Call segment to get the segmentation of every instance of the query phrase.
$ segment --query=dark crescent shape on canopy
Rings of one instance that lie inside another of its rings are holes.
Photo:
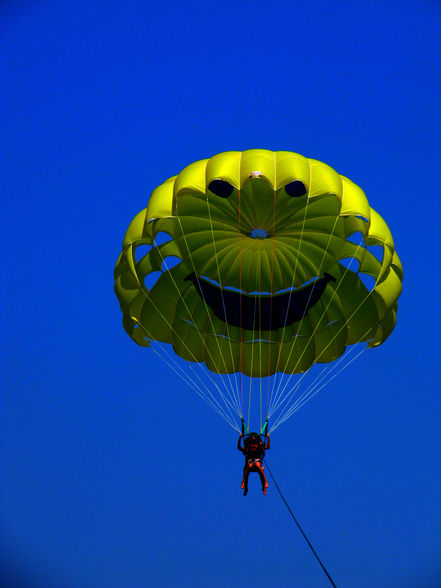
[[[218,318],[234,326],[250,330],[262,330],[269,331],[278,329],[301,320],[314,305],[318,302],[328,283],[337,281],[330,274],[326,273],[319,279],[301,289],[273,296],[254,296],[219,288],[198,277],[193,272],[185,278],[193,283],[199,295],[213,311]]]

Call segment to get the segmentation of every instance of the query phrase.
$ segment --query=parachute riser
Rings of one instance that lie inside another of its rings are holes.
[[[251,433],[250,432],[246,425],[244,420],[242,416],[241,418],[241,432],[242,436],[247,436]],[[263,426],[260,431],[259,435],[261,436],[265,436],[265,438],[268,434],[268,422],[269,418],[267,417]]]

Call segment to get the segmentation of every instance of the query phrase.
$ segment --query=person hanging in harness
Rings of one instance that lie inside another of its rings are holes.
[[[261,434],[252,432],[245,435],[244,430],[245,426],[242,418],[242,432],[238,440],[237,449],[245,455],[245,463],[243,471],[243,478],[241,486],[244,496],[248,494],[248,479],[250,472],[258,472],[261,481],[262,489],[265,496],[267,493],[268,483],[264,472],[263,459],[265,455],[265,451],[270,449],[270,437],[268,433],[268,418],[263,429],[263,436],[265,439],[265,443],[262,441]],[[242,447],[242,439],[244,440]]]

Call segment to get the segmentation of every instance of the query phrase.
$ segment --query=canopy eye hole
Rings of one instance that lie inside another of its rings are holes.
[[[303,196],[307,194],[307,190],[305,184],[299,180],[294,180],[286,185],[285,188],[286,193],[291,197],[299,197]]]
[[[232,193],[234,189],[232,185],[225,181],[220,179],[216,179],[211,181],[208,187],[209,190],[216,195],[223,198],[228,198]]]

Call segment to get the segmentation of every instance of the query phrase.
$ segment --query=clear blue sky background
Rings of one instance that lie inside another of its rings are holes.
[[[16,588],[272,587],[325,588],[329,584],[294,525],[273,486],[264,498],[254,479],[247,499],[239,491],[242,464],[233,431],[147,350],[137,347],[122,330],[119,306],[113,292],[113,269],[128,222],[143,207],[152,188],[188,164],[221,151],[259,147],[294,151],[326,162],[363,187],[371,203],[388,221],[406,272],[396,329],[386,344],[365,354],[275,433],[269,462],[285,495],[340,588],[439,588],[441,584],[439,381],[440,58],[441,7],[437,1],[262,2],[180,3],[28,0],[1,3],[3,129],[2,186],[3,411],[2,502],[4,585]]]

